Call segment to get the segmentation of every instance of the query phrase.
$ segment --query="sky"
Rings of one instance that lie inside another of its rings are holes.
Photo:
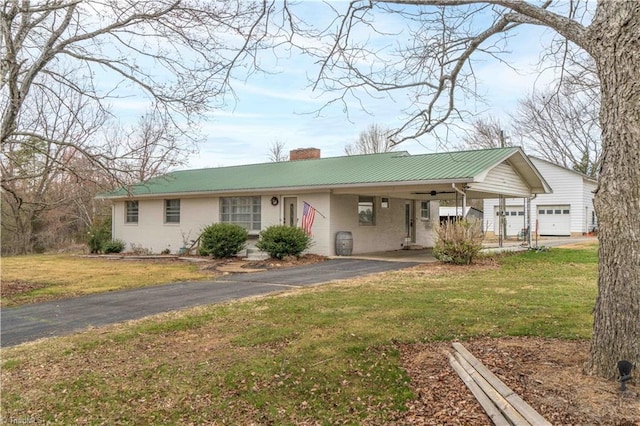
[[[284,144],[286,151],[298,148],[314,147],[320,149],[323,158],[344,155],[345,144],[354,142],[369,125],[376,124],[384,128],[394,128],[402,123],[402,109],[409,106],[403,94],[379,100],[362,93],[362,105],[352,99],[347,99],[347,105],[339,104],[327,106],[330,95],[319,90],[312,91],[309,79],[318,74],[319,67],[309,57],[293,52],[287,57],[280,57],[276,62],[273,57],[265,56],[262,61],[273,73],[268,75],[255,74],[246,80],[232,81],[235,97],[228,97],[227,107],[210,112],[199,128],[205,139],[199,146],[199,152],[189,157],[188,164],[180,168],[204,168],[268,162],[269,158],[269,147],[277,142]],[[508,121],[507,114],[515,109],[518,100],[529,93],[535,86],[540,88],[551,78],[541,74],[537,66],[543,42],[549,38],[549,31],[530,26],[520,28],[509,43],[510,54],[504,56],[509,65],[492,60],[476,63],[475,68],[479,92],[484,94],[485,103],[478,103],[471,99],[460,102],[458,106],[466,110],[500,118],[504,122]],[[413,154],[422,154],[450,149],[427,134],[416,141],[404,142],[396,148]],[[297,10],[311,22],[322,21],[328,11],[327,5],[317,2],[304,2]],[[402,22],[391,17],[377,24],[400,37],[406,37]],[[460,135],[444,133],[448,145],[455,145]],[[375,44],[375,35],[359,34]],[[343,3],[331,3],[337,10]],[[133,110],[138,106],[131,102],[128,107]]]

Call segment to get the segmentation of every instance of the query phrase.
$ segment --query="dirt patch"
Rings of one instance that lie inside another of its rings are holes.
[[[33,283],[27,281],[17,280],[10,281],[0,280],[0,294],[4,297],[9,297],[20,294],[29,292],[43,287],[46,285]]]
[[[475,260],[473,264],[469,265],[458,265],[439,262],[427,263],[422,263],[412,267],[402,269],[395,272],[399,273],[407,273],[414,274],[417,272],[423,275],[438,275],[461,274],[478,271],[496,270],[501,267],[498,259],[495,255],[488,257],[481,257]],[[502,255],[511,255],[510,253]]]
[[[587,359],[589,342],[534,338],[484,338],[462,343],[469,350],[509,387],[554,425],[614,425],[625,426],[640,425],[640,388],[636,380],[628,383],[626,393],[620,393],[618,382],[583,375],[581,370]],[[439,342],[427,344],[400,345],[402,364],[411,378],[411,386],[418,397],[408,405],[408,411],[396,419],[398,424],[421,425],[492,425],[491,421],[449,364],[445,351],[453,351],[449,342]]]

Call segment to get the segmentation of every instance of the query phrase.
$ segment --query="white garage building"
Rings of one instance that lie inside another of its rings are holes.
[[[593,198],[597,183],[594,179],[572,170],[535,157],[529,157],[531,161],[551,187],[553,192],[548,194],[541,194],[531,199],[531,221],[527,216],[527,199],[517,198],[509,198],[504,201],[504,216],[506,224],[506,237],[516,237],[531,224],[532,236],[536,233],[541,236],[574,236],[583,235],[597,228],[597,221],[593,205]],[[484,219],[484,228],[489,236],[498,235],[497,226],[500,214],[499,199],[484,199],[483,205]]]

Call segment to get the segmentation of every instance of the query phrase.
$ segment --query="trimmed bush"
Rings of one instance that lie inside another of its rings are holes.
[[[447,221],[440,225],[436,230],[438,238],[433,251],[434,256],[441,261],[460,265],[471,264],[473,259],[477,257],[482,247],[482,241],[484,237],[479,221],[469,222],[465,220],[457,220],[453,221]]]
[[[108,241],[103,245],[102,250],[105,254],[116,253],[120,253],[124,250],[126,245],[124,241],[117,239]]]
[[[112,221],[110,216],[102,220],[98,219],[95,220],[93,225],[89,231],[88,239],[87,243],[91,253],[100,253],[104,252],[104,246],[111,241],[112,235],[111,236]]]
[[[205,227],[201,235],[200,240],[199,254],[203,256],[212,256],[216,258],[225,258],[232,257],[245,248],[248,232],[245,228],[235,224],[223,223],[218,223]]]
[[[311,238],[305,233],[303,229],[284,225],[275,225],[267,228],[260,233],[260,239],[256,245],[258,249],[264,251],[274,258],[281,259],[287,256],[294,256],[299,257],[301,253],[310,247],[311,243]]]

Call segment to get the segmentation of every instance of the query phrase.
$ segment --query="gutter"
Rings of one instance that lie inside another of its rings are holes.
[[[236,189],[210,190],[183,192],[168,192],[139,194],[121,195],[112,196],[99,194],[95,198],[115,201],[119,200],[151,198],[158,198],[170,196],[196,197],[235,194],[246,194],[267,193],[275,191],[280,192],[289,192],[293,193],[303,191],[316,191],[365,188],[384,187],[394,187],[415,186],[434,185],[451,184],[454,188],[457,183],[467,184],[468,183],[473,183],[473,178],[459,178],[457,179],[443,179],[423,181],[401,181],[371,182],[348,184],[322,185],[293,186],[287,187],[272,187],[258,188]]]

